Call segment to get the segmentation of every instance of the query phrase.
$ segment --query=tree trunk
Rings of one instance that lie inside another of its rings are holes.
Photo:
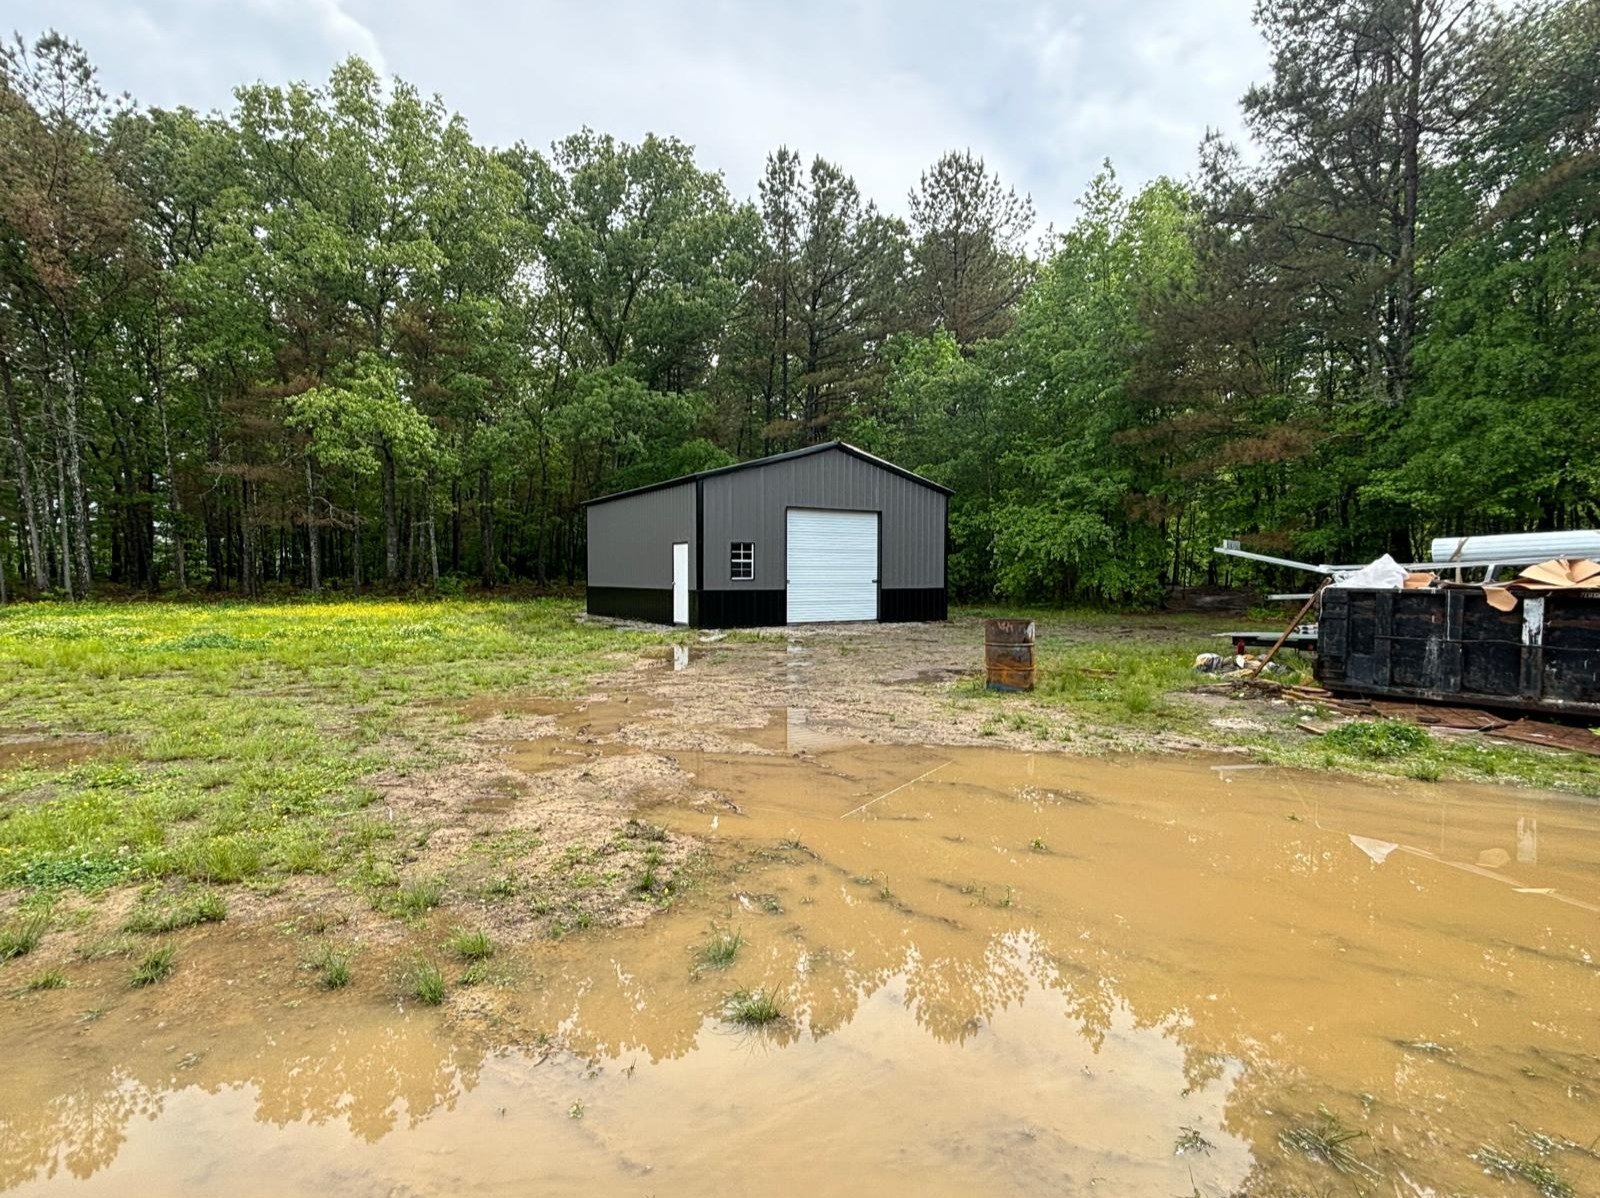
[[[431,581],[434,588],[438,588],[440,575],[439,568],[439,558],[435,527],[433,484],[430,479],[425,491],[426,511],[426,524]]]
[[[385,575],[388,582],[395,582],[399,572],[399,537],[396,489],[396,464],[391,448],[385,442],[381,446],[383,515],[385,527]]]
[[[0,355],[0,380],[6,401],[9,432],[14,454],[20,500],[23,511],[27,550],[35,590],[42,593],[49,588],[48,561],[44,553],[39,524],[39,509],[33,490],[25,438],[9,360]]]
[[[321,591],[320,564],[320,540],[313,472],[309,454],[305,459],[305,471],[308,501],[306,519],[308,546],[308,564],[310,588],[314,594]]]
[[[479,466],[478,505],[480,528],[481,576],[484,587],[493,588],[496,579],[492,488],[488,466]]]
[[[78,584],[82,594],[87,596],[92,582],[89,517],[82,470],[78,405],[78,377],[68,334],[63,358],[66,407],[66,455],[73,506],[73,523]]]
[[[66,453],[54,402],[47,389],[44,406],[47,426],[54,454],[56,514],[53,522],[56,526],[57,553],[59,560],[60,576],[59,580],[60,588],[69,598],[74,597],[70,521],[67,488]]]
[[[163,386],[158,378],[153,389],[159,417],[163,446],[175,571],[178,590],[185,593],[188,588],[187,580],[184,524],[183,513],[176,474]]]

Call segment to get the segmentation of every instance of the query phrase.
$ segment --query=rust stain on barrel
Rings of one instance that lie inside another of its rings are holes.
[[[1034,621],[1012,618],[999,618],[986,620],[985,655],[988,688],[1002,690],[1032,690],[1034,683],[1034,644],[1036,632]]]

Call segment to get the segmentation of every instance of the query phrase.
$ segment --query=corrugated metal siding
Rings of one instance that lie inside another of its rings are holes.
[[[612,502],[592,504],[587,509],[587,583],[595,587],[670,588],[672,584],[672,543],[689,542],[692,589],[695,554],[694,536],[696,520],[695,484],[691,482]]]
[[[945,520],[946,496],[841,451],[831,451],[704,480],[705,589],[780,589],[785,588],[786,508],[797,507],[881,512],[883,588],[932,588],[944,586]],[[734,540],[755,542],[755,579],[735,582],[730,579],[729,547]]]

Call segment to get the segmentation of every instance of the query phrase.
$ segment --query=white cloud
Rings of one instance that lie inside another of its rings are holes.
[[[946,149],[970,147],[1035,200],[1043,219],[1065,225],[1084,186],[1106,156],[1128,182],[1189,173],[1206,127],[1238,130],[1238,96],[1267,69],[1265,51],[1249,23],[1249,0],[1196,4],[1189,0],[1086,0],[1073,4],[1011,0],[975,5],[946,0],[815,0],[804,4],[742,0],[541,0],[446,4],[422,0],[12,0],[11,22],[28,37],[52,24],[85,44],[111,91],[128,91],[144,103],[226,108],[234,85],[255,81],[322,80],[335,61],[353,52],[433,93],[464,114],[480,139],[502,145],[520,139],[541,147],[584,124],[634,140],[649,130],[693,142],[704,164],[724,171],[735,194],[752,195],[766,154],[780,144],[836,159],[882,206],[897,212],[922,169]]]

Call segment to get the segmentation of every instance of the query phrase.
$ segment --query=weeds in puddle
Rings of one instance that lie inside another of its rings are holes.
[[[1301,1153],[1311,1159],[1327,1165],[1344,1175],[1375,1181],[1381,1176],[1376,1168],[1356,1155],[1349,1145],[1367,1136],[1365,1131],[1349,1127],[1325,1107],[1319,1107],[1317,1120],[1313,1123],[1293,1126],[1280,1131],[1278,1138],[1280,1145],[1287,1149]]]
[[[1544,1198],[1572,1198],[1575,1192],[1572,1186],[1543,1158],[1544,1154],[1534,1149],[1522,1154],[1504,1152],[1494,1144],[1486,1144],[1469,1156],[1489,1175],[1498,1176],[1506,1180],[1519,1180],[1528,1183]]]
[[[408,979],[410,992],[414,998],[425,1005],[438,1006],[444,1001],[446,994],[446,983],[442,972],[439,967],[432,962],[425,959],[419,959],[412,968]]]
[[[1175,1154],[1180,1156],[1193,1153],[1209,1153],[1214,1145],[1203,1136],[1197,1129],[1187,1126],[1182,1126],[1175,1142],[1174,1149]]]
[[[175,904],[140,904],[123,924],[122,931],[143,934],[162,934],[205,923],[221,922],[227,918],[227,906],[223,897],[211,890],[185,897]]]
[[[50,927],[48,913],[36,910],[0,930],[0,962],[26,956],[36,948]]]
[[[163,981],[171,975],[174,969],[175,950],[170,946],[161,946],[149,951],[134,968],[130,977],[130,984],[134,987],[144,987]]]
[[[736,990],[724,1003],[724,1016],[729,1022],[746,1027],[764,1027],[780,1021],[785,1017],[774,999],[766,990]]]
[[[1047,842],[1041,837],[1035,836],[1029,843],[1029,849],[1033,852],[1043,854],[1050,852]]]
[[[492,957],[496,951],[496,946],[491,938],[484,931],[460,929],[452,935],[449,941],[449,947],[456,956],[467,961],[481,961]]]
[[[744,938],[738,930],[715,933],[702,948],[700,954],[701,961],[706,967],[714,969],[723,969],[733,964],[744,944]]]
[[[341,989],[347,986],[351,980],[350,967],[350,953],[346,950],[336,948],[325,943],[313,955],[308,963],[309,967],[318,974],[318,983],[322,988],[330,990]]]

